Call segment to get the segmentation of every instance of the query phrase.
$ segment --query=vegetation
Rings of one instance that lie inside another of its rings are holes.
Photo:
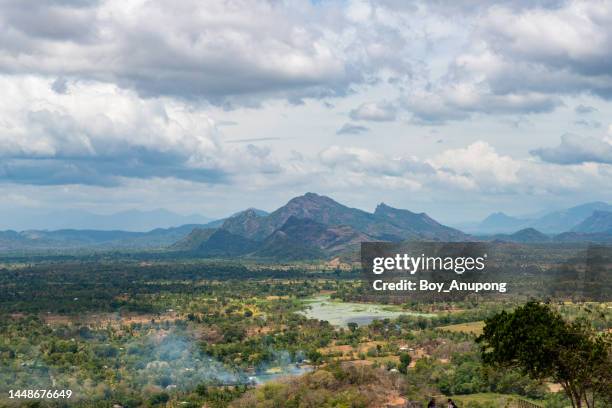
[[[553,310],[549,306],[532,301],[510,313],[504,312],[487,319],[483,334],[476,340],[482,344],[481,349],[483,360],[486,364],[517,367],[534,379],[543,380],[550,378],[561,384],[573,407],[582,407],[584,403],[589,408],[595,407],[597,401],[608,407],[612,402],[609,388],[612,384],[612,338],[608,333],[604,334],[597,333],[587,322],[580,320],[569,322],[563,319],[561,315]]]
[[[147,407],[346,406],[363,407],[410,402],[425,404],[430,396],[451,396],[463,407],[497,407],[520,398],[555,408],[570,406],[570,399],[554,388],[567,379],[543,365],[537,376],[516,362],[530,353],[519,348],[517,354],[494,359],[488,355],[494,351],[498,337],[485,337],[499,332],[511,315],[524,325],[527,318],[519,319],[521,311],[544,307],[549,311],[532,330],[555,325],[554,337],[579,334],[582,342],[567,342],[567,350],[551,343],[568,362],[564,367],[582,367],[586,357],[593,373],[603,374],[586,381],[585,370],[573,371],[591,401],[595,395],[598,404],[607,403],[605,361],[590,355],[605,344],[603,333],[612,328],[608,303],[556,303],[545,306],[533,302],[521,307],[523,298],[487,299],[468,298],[464,301],[378,305],[376,309],[394,311],[389,317],[363,319],[373,308],[351,303],[350,308],[364,311],[346,325],[329,324],[330,315],[306,313],[314,299],[324,298],[343,311],[347,306],[342,299],[357,300],[364,291],[353,273],[305,263],[271,265],[195,259],[131,258],[125,255],[40,259],[35,262],[6,261],[0,271],[0,406],[99,407]],[[70,389],[74,395],[68,399],[9,399],[9,391],[37,388],[57,390]],[[480,346],[474,341],[486,321]],[[507,341],[521,343],[518,337]]]
[[[361,366],[333,364],[315,372],[283,382],[270,383],[248,392],[229,406],[236,408],[255,408],[278,407],[296,408],[317,407],[323,408],[342,407],[360,407],[383,406],[387,403],[391,403],[400,399],[398,392],[402,379],[400,377],[391,375],[384,370],[365,366]]]

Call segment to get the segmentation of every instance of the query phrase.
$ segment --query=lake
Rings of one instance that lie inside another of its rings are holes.
[[[333,300],[328,296],[320,296],[305,300],[308,308],[300,313],[309,318],[328,321],[332,325],[347,327],[348,323],[354,322],[361,326],[370,324],[375,319],[381,320],[387,318],[396,318],[402,315],[433,317],[433,314],[422,313],[406,311],[397,306],[392,305],[374,304],[345,302]]]

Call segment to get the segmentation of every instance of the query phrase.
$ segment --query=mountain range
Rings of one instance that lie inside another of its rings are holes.
[[[591,216],[590,216],[577,225],[572,229],[572,232],[585,233],[612,233],[612,211],[594,211]]]
[[[548,213],[535,217],[516,217],[510,216],[502,212],[497,212],[490,215],[478,224],[467,225],[463,225],[463,228],[471,233],[480,234],[489,234],[512,233],[519,230],[529,228],[533,228],[545,234],[557,234],[569,231],[574,231],[583,221],[592,216],[595,211],[612,212],[612,205],[602,202],[591,202],[566,209]],[[586,231],[576,231],[579,232],[588,232]]]
[[[51,212],[32,209],[18,209],[20,210],[5,211],[0,218],[0,229],[11,230],[89,230],[112,231],[116,230],[136,232],[146,232],[158,228],[170,228],[190,224],[205,224],[214,220],[198,214],[182,215],[163,209],[144,211],[134,209],[110,214],[98,214],[76,209],[69,209]]]
[[[120,249],[159,250],[205,257],[249,257],[291,260],[296,259],[322,259],[356,252],[360,243],[366,241],[386,241],[397,242],[409,240],[452,241],[480,240],[528,243],[541,242],[612,242],[612,210],[612,206],[605,203],[591,203],[547,214],[531,220],[514,218],[501,213],[494,213],[481,223],[488,228],[508,229],[511,233],[468,235],[459,230],[441,224],[425,214],[394,208],[381,202],[372,213],[341,204],[328,197],[312,193],[307,193],[289,200],[285,205],[270,213],[250,208],[226,218],[205,223],[192,223],[174,227],[153,229],[145,232],[138,231],[83,229],[0,231],[0,251],[93,249],[98,250]],[[550,233],[563,228],[562,234]]]
[[[204,254],[219,253],[219,239],[223,240],[228,249],[227,256],[248,254],[252,256],[294,259],[305,257],[318,257],[334,255],[352,249],[356,249],[360,242],[371,241],[435,240],[440,241],[457,241],[470,239],[467,235],[458,230],[442,225],[425,214],[395,208],[382,204],[378,205],[373,213],[345,206],[328,197],[312,193],[307,194],[291,199],[288,203],[267,215],[261,215],[252,210],[247,210],[226,219],[217,231],[210,234],[200,229],[196,229],[189,235],[172,247],[176,249],[199,252]],[[238,254],[234,249],[241,246],[244,250]]]
[[[188,224],[177,227],[155,229],[147,232],[136,232],[116,230],[109,231],[99,230],[80,230],[70,229],[49,231],[43,230],[30,230],[18,232],[10,230],[6,231],[0,231],[0,251],[47,250],[99,249],[103,250],[110,249],[163,249],[183,238],[201,225],[195,224]]]

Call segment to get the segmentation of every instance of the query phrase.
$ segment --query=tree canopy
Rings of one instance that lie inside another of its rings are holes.
[[[532,301],[509,313],[504,311],[486,320],[483,333],[477,340],[481,347],[481,355],[485,364],[518,367],[531,377],[540,380],[550,379],[561,384],[573,407],[595,407],[596,401],[607,404],[611,401],[610,388],[612,384],[611,342],[608,334],[595,332],[591,327],[581,321],[567,322],[548,305]]]

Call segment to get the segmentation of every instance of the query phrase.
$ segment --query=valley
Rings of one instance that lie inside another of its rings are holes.
[[[504,310],[508,311],[525,301],[520,297],[488,298],[475,296],[464,301],[390,304],[363,300],[365,294],[358,274],[304,263],[282,264],[245,263],[200,259],[154,259],[134,261],[125,256],[107,257],[101,259],[41,260],[24,264],[4,260],[0,275],[0,325],[4,334],[0,350],[0,406],[19,406],[19,402],[6,399],[9,390],[34,387],[73,390],[69,406],[132,407],[239,407],[266,406],[274,401],[302,399],[305,386],[325,407],[358,399],[368,406],[391,403],[424,402],[431,396],[454,396],[467,407],[496,407],[503,401],[529,400],[546,407],[566,407],[563,394],[554,392],[518,371],[483,366],[475,339],[483,331],[483,321]],[[554,303],[556,311],[571,319],[587,317],[594,330],[604,331],[612,328],[612,303]],[[59,407],[60,402],[39,401],[37,406]]]
[[[490,331],[491,319],[519,310],[533,299],[541,299],[543,307],[571,324],[586,324],[588,335],[607,343],[612,324],[610,265],[606,213],[594,212],[571,231],[554,236],[529,228],[512,234],[470,235],[439,223],[426,215],[379,204],[372,213],[344,206],[328,197],[307,193],[268,214],[251,209],[208,224],[163,228],[145,232],[78,230],[7,232],[0,233],[0,324],[3,334],[0,344],[0,406],[137,408],[142,407],[226,408],[251,407],[355,407],[422,406],[431,398],[453,398],[463,408],[495,408],[527,401],[538,407],[565,408],[571,403],[553,376],[537,379],[522,370],[488,364],[478,341]],[[479,242],[489,255],[487,281],[507,282],[508,290],[491,293],[471,292],[460,298],[397,296],[377,296],[370,291],[359,262],[360,243],[376,241],[406,244],[418,242]],[[32,388],[72,390],[70,400],[16,400],[7,397],[15,390]]]

